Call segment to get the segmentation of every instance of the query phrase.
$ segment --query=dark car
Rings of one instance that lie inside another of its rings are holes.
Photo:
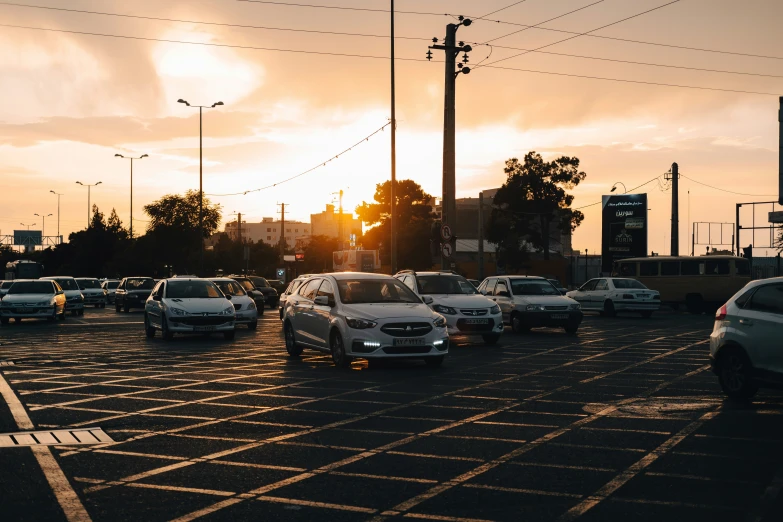
[[[560,283],[558,279],[548,279],[548,280],[562,295],[566,295],[568,291],[568,289],[564,287]]]
[[[281,295],[286,289],[288,285],[282,281],[277,279],[267,279],[269,285],[277,291],[278,295]]]
[[[146,301],[155,285],[153,278],[147,277],[125,277],[120,283],[115,292],[115,309],[117,313],[123,310],[127,313],[133,308],[144,308]]]
[[[248,277],[242,276],[228,276],[232,279],[238,282],[252,299],[255,303],[258,311],[259,316],[262,316],[264,311],[264,307],[266,303],[266,299],[264,293],[257,289],[252,281]]]
[[[279,294],[264,277],[250,275],[248,276],[233,276],[232,274],[231,278],[243,277],[251,282],[255,287],[259,291],[263,294],[267,305],[271,308],[277,308],[279,301]]]

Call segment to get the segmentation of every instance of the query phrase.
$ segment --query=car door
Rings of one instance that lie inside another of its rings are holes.
[[[160,281],[152,292],[153,299],[146,301],[145,305],[145,309],[148,314],[150,319],[153,324],[157,325],[161,325],[161,318],[163,311],[163,305],[162,300],[165,294],[165,281]]]
[[[497,278],[489,278],[484,282],[480,285],[478,290],[481,294],[486,296],[492,299],[494,296],[494,290],[497,282]]]
[[[741,311],[738,328],[746,334],[746,349],[750,355],[755,369],[773,373],[779,378],[783,378],[783,345],[781,341],[781,332],[783,332],[783,283],[774,283],[760,286]]]
[[[126,290],[126,279],[123,279],[120,284],[117,288],[115,294],[115,302],[118,307],[122,305],[124,301],[124,297]]]
[[[327,279],[323,279],[316,293],[315,297],[327,297],[329,305],[323,305],[313,304],[312,315],[312,326],[313,324],[312,334],[317,338],[319,345],[325,348],[329,348],[329,334],[333,309],[335,302],[334,288],[331,282]]]
[[[576,300],[580,304],[583,309],[587,309],[591,308],[591,304],[590,300],[591,296],[591,292],[594,290],[598,280],[594,279],[588,281],[581,287],[573,293],[572,298]]]
[[[312,346],[323,347],[318,341],[318,337],[315,335],[314,306],[313,300],[321,283],[322,279],[317,278],[310,280],[301,287],[292,306],[294,317],[293,325],[298,340]]]
[[[591,308],[596,309],[602,309],[609,293],[609,287],[606,279],[600,279],[596,281],[595,288],[589,292],[588,300],[589,300]]]
[[[497,280],[497,282],[491,299],[497,303],[501,310],[504,322],[510,322],[511,314],[515,307],[513,298],[510,290],[510,286],[507,280],[503,278]]]

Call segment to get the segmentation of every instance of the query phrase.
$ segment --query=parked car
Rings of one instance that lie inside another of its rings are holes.
[[[395,277],[422,299],[435,311],[446,318],[449,335],[479,336],[488,344],[495,345],[504,331],[504,326],[500,307],[489,299],[479,293],[469,281],[460,275],[450,272],[416,272],[408,270],[397,273]]]
[[[583,310],[593,310],[610,317],[614,316],[619,312],[629,312],[638,313],[645,317],[649,317],[660,308],[661,301],[659,292],[648,288],[643,284],[635,279],[606,277],[589,280],[579,289],[568,292],[567,296],[579,302]]]
[[[116,289],[117,289],[121,281],[117,280],[106,280],[102,282],[101,287],[106,291],[107,297],[107,302],[110,304],[114,304],[115,300]]]
[[[146,301],[155,286],[154,280],[149,277],[127,277],[122,279],[115,292],[115,310],[118,314],[121,310],[127,313],[133,308],[145,308]]]
[[[502,276],[487,278],[479,287],[479,292],[496,302],[501,309],[504,322],[511,325],[514,332],[521,333],[537,327],[563,327],[567,333],[573,334],[577,332],[583,318],[579,303],[569,297],[562,295],[546,278],[531,276]]]
[[[1,282],[0,283],[0,299],[2,299],[6,294],[11,285],[13,284],[14,280],[5,280]]]
[[[259,316],[262,316],[264,312],[266,302],[264,294],[256,288],[252,281],[246,277],[242,276],[230,276],[229,278],[239,283],[250,297],[253,299],[256,305]]]
[[[724,393],[731,398],[752,398],[760,388],[783,388],[783,352],[781,348],[781,333],[783,329],[783,277],[751,281],[716,312],[713,331],[710,337],[710,361],[713,370],[717,375]]]
[[[281,280],[275,279],[267,279],[267,281],[271,287],[275,289],[277,291],[278,295],[278,296],[282,294],[288,286]]]
[[[0,303],[0,323],[7,325],[12,318],[16,323],[21,322],[23,318],[39,318],[54,322],[57,318],[65,319],[66,305],[66,298],[64,292],[55,281],[47,280],[14,280],[7,293]]]
[[[291,281],[283,293],[279,297],[279,315],[282,322],[285,306],[286,301],[289,296],[298,290],[302,283],[311,277],[313,277],[313,274],[304,274],[297,277]]]
[[[96,278],[75,278],[76,281],[84,297],[84,302],[85,306],[93,305],[96,308],[105,308],[107,301],[107,292],[101,287],[101,283]]]
[[[548,279],[548,280],[561,294],[562,295],[567,295],[568,289],[562,286],[558,279]]]
[[[279,301],[279,296],[277,290],[275,290],[265,278],[258,276],[249,275],[251,276],[246,276],[254,285],[256,289],[263,293],[265,298],[266,304],[271,309],[278,307]]]
[[[389,358],[422,358],[430,366],[440,366],[448,352],[449,344],[446,319],[433,311],[408,288],[399,281],[387,275],[363,273],[337,273],[321,275],[310,278],[293,294],[289,295],[284,313],[284,329],[287,351],[292,356],[299,356],[305,347],[331,354],[336,366],[347,367],[355,356],[370,359]]]
[[[230,340],[235,336],[236,311],[231,301],[231,296],[224,295],[212,281],[201,279],[170,278],[161,281],[155,286],[145,302],[144,327],[147,338],[155,337],[156,330],[160,330],[164,340],[170,340],[175,333],[223,333],[225,339]]]
[[[39,280],[45,280],[56,281],[59,286],[64,292],[66,299],[66,311],[75,316],[77,315],[82,316],[84,313],[84,297],[77,283],[73,277],[63,276],[56,276],[54,277],[43,277]]]
[[[246,324],[250,330],[256,330],[258,325],[258,310],[254,300],[249,296],[240,283],[230,278],[213,278],[209,280],[216,284],[223,294],[231,297],[231,301],[236,311],[236,324]]]
[[[476,289],[480,285],[481,281],[474,279],[468,279],[468,280]]]

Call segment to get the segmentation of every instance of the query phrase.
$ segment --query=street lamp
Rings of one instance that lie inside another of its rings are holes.
[[[617,189],[617,185],[622,185],[624,192],[624,194],[627,193],[627,189],[623,182],[618,182],[614,184],[611,189],[610,192],[614,193]]]
[[[223,101],[219,101],[209,106],[203,106],[193,105],[181,98],[176,101],[190,107],[195,107],[199,108],[199,196],[199,221],[200,243],[200,275],[204,276],[204,239],[203,216],[203,145],[202,118],[203,108],[213,108],[224,105]]]
[[[36,224],[37,223],[29,224],[20,223],[20,225],[25,226],[26,226],[28,231],[29,231],[31,226],[35,226]]]
[[[76,184],[78,184],[82,186],[86,186],[88,189],[88,210],[87,215],[88,219],[87,224],[87,228],[89,228],[90,224],[90,205],[91,191],[91,187],[96,186],[102,184],[101,180],[94,184],[85,184],[79,181],[76,181]]]
[[[54,214],[41,214],[35,213],[34,215],[42,218],[42,236],[45,236],[45,217],[50,217]]]
[[[65,194],[58,193],[50,189],[50,193],[55,194],[58,198],[58,205],[57,216],[58,218],[57,223],[58,223],[57,230],[58,242],[59,244],[60,232],[60,196],[64,195]]]
[[[121,158],[130,160],[130,224],[129,233],[131,240],[133,237],[133,216],[132,212],[133,206],[133,159],[139,160],[148,157],[148,155],[144,154],[137,158],[131,157],[127,157],[118,153],[114,156]]]

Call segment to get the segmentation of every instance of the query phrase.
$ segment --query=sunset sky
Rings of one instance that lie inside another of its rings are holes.
[[[204,192],[210,194],[240,192],[270,185],[316,166],[382,127],[389,118],[389,14],[373,11],[388,8],[389,0],[307,0],[308,7],[281,4],[297,1],[259,2],[228,0],[35,0],[26,5],[127,15],[111,16],[0,4],[0,24],[28,28],[0,28],[0,234],[9,234],[23,223],[42,223],[33,213],[55,214],[46,220],[46,235],[56,234],[57,198],[48,191],[63,192],[60,231],[64,236],[87,225],[87,190],[75,183],[103,183],[92,190],[92,199],[107,215],[113,206],[127,225],[129,218],[129,164],[114,153],[151,156],[134,164],[134,227],[139,233],[146,226],[143,205],[166,194],[198,188],[198,110],[176,103],[178,97],[203,106],[222,100],[226,105],[204,111]],[[690,252],[689,221],[734,222],[735,202],[777,200],[778,150],[778,95],[783,94],[783,2],[775,0],[683,0],[592,33],[616,39],[584,36],[478,69],[457,80],[457,197],[469,197],[504,183],[503,161],[535,149],[549,159],[561,155],[577,156],[588,178],[575,191],[575,208],[596,203],[618,181],[630,189],[666,172],[676,160],[681,170],[681,253]],[[439,13],[479,17],[512,4],[514,0],[397,0],[397,17],[398,179],[415,179],[433,196],[441,196],[443,64],[424,60],[431,37],[442,38],[452,18]],[[485,64],[567,38],[594,29],[665,4],[671,0],[527,0],[487,16],[505,23],[477,20],[457,36],[474,46],[469,65]],[[287,203],[287,218],[307,220],[343,189],[348,210],[371,198],[376,184],[390,178],[390,138],[388,128],[323,168],[273,188],[241,196],[211,198],[222,205],[226,220],[239,211],[251,221],[278,214],[276,203]],[[667,254],[671,193],[654,181],[642,188],[650,195],[650,249]],[[573,247],[600,252],[600,204],[585,208],[586,219],[574,236]],[[541,26],[550,30],[523,28],[586,7]],[[359,8],[364,10],[315,8],[311,4]],[[675,67],[622,63],[591,58],[642,62]],[[630,82],[666,83],[700,88],[681,88]],[[698,182],[747,195],[721,192]],[[632,43],[627,39],[679,47]],[[756,216],[764,222],[768,207]]]

